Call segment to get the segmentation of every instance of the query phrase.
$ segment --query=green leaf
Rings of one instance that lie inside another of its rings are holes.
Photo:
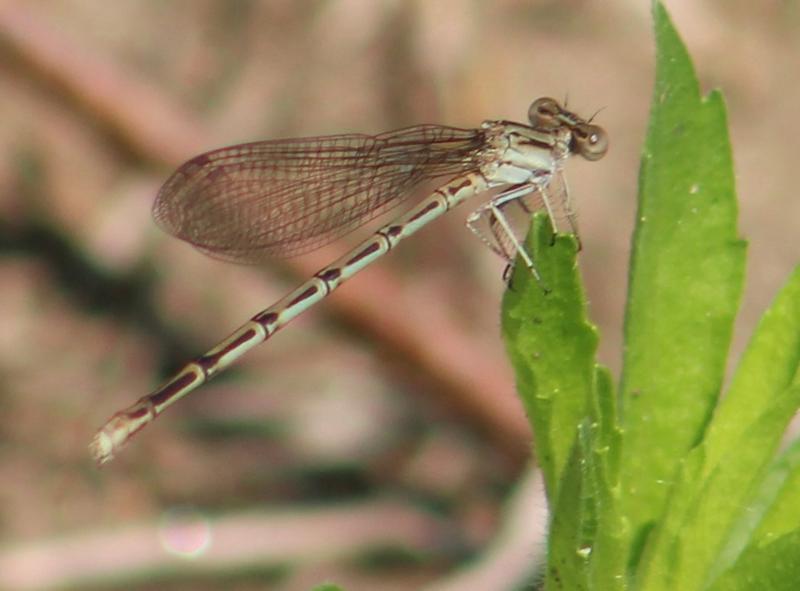
[[[762,409],[767,406],[795,380],[800,366],[800,267],[794,272],[775,300],[762,317],[742,359],[737,368],[729,390],[720,405],[706,437],[708,469],[714,469],[722,457],[741,445],[743,433]]]
[[[641,166],[638,217],[631,259],[630,284],[626,315],[624,362],[621,386],[626,448],[621,460],[622,508],[636,536],[643,541],[651,524],[660,518],[681,460],[701,437],[720,392],[734,320],[743,284],[745,246],[736,233],[737,208],[725,110],[721,96],[715,92],[703,99],[687,52],[661,3],[653,2],[657,48],[656,81],[648,133]]]
[[[738,367],[729,392],[720,405],[701,444],[692,453],[691,469],[685,467],[679,484],[672,492],[667,513],[650,550],[651,562],[640,566],[646,570],[647,589],[670,588],[693,589],[705,580],[712,580],[729,566],[748,543],[765,514],[774,511],[774,504],[788,479],[788,490],[797,489],[797,482],[787,474],[794,456],[784,456],[784,460],[767,469],[786,427],[800,404],[800,386],[789,387],[796,377],[800,360],[800,269],[794,273],[763,317]],[[771,516],[773,537],[796,527],[799,511],[785,497],[781,515],[796,518],[779,528]]]
[[[615,395],[608,370],[597,368],[591,416],[580,423],[576,443],[562,479],[559,497],[555,503],[550,531],[550,547],[545,588],[570,590],[589,589],[609,591],[626,589],[625,568],[627,541],[627,531],[619,513],[619,489],[613,482],[613,455],[620,447],[618,438],[620,434],[615,422]]]
[[[623,435],[617,423],[616,393],[608,370],[597,366],[594,393],[592,401],[593,438],[587,449],[587,469],[593,474],[597,531],[591,543],[590,588],[595,590],[609,591],[626,589],[625,569],[630,532],[620,512],[619,462],[622,449]]]
[[[582,422],[578,427],[578,436],[563,474],[558,498],[553,501],[552,519],[549,535],[547,569],[545,575],[545,588],[549,590],[578,591],[585,591],[589,589],[589,561],[593,536],[596,531],[596,509],[593,496],[588,483],[586,464],[588,431],[586,423]]]
[[[527,244],[542,278],[541,284],[523,264],[518,264],[503,300],[502,329],[506,346],[516,374],[517,387],[531,422],[538,461],[543,471],[548,499],[558,499],[558,487],[575,441],[577,425],[588,415],[588,406],[594,379],[594,359],[597,342],[596,330],[586,321],[586,305],[575,262],[577,247],[574,237],[560,235],[554,238],[548,217],[540,214],[535,216]]]
[[[733,568],[727,572],[710,587],[708,591],[796,591],[800,578],[800,530],[796,529],[766,545],[755,545],[747,548]]]
[[[756,499],[756,506],[764,506],[768,509],[764,512],[758,512],[764,516],[753,536],[754,540],[761,544],[767,543],[800,527],[800,462],[800,440],[795,440],[791,446],[775,461],[763,483],[762,489]]]
[[[711,582],[737,559],[743,548],[752,542],[753,533],[766,514],[770,514],[772,538],[797,527],[800,513],[786,497],[788,491],[797,491],[798,482],[791,471],[795,456],[786,456],[768,468],[786,427],[800,404],[800,386],[791,384],[796,381],[800,359],[800,270],[796,270],[762,319],[738,367],[729,392],[718,408],[703,440],[691,454],[692,461],[685,466],[678,484],[672,489],[666,514],[642,563],[639,581],[642,589],[701,589],[704,581]],[[780,527],[773,512],[778,498],[783,501],[780,514],[793,520]]]
[[[733,457],[738,461],[744,447],[763,452],[767,461],[774,447],[772,437],[762,441],[752,439],[747,432],[755,427],[754,417],[759,417],[767,409],[785,408],[785,417],[776,417],[775,437],[784,432],[779,423],[788,423],[797,409],[791,405],[784,407],[781,402],[792,382],[797,384],[800,365],[800,267],[791,276],[768,310],[764,313],[739,365],[729,390],[716,411],[703,444],[706,451],[706,476]],[[799,525],[800,509],[796,508],[796,497],[787,503],[786,495],[799,492],[796,472],[800,453],[790,449],[771,465],[763,477],[753,498],[742,498],[741,492],[746,480],[735,484],[731,493],[725,495],[725,502],[735,501],[729,508],[736,510],[736,500],[747,505],[747,511],[740,516],[720,556],[715,561],[715,575],[732,562],[754,533],[756,527],[767,528],[771,540]]]
[[[784,535],[796,530],[800,525],[800,503],[797,502],[800,497],[800,440],[795,440],[791,446],[774,461],[761,481],[757,492],[747,505],[747,509],[742,515],[728,537],[727,543],[716,562],[712,578],[738,559],[746,545],[765,545]]]
[[[800,403],[800,384],[786,390],[761,412],[759,416],[744,433],[739,446],[729,450],[713,470],[708,471],[708,455],[705,442],[691,453],[689,462],[671,496],[669,507],[663,522],[659,527],[649,550],[649,560],[643,560],[641,566],[645,571],[640,579],[640,588],[647,591],[677,589],[689,591],[702,589],[719,572],[729,565],[720,562],[720,552],[727,546],[738,541],[730,537],[737,519],[748,514],[752,509],[751,503],[763,480],[768,465],[780,442],[787,425]],[[743,532],[742,543],[749,537],[749,533]]]
[[[544,473],[549,498],[553,506],[546,583],[548,589],[622,589],[626,556],[617,482],[621,434],[617,425],[616,396],[608,370],[595,366],[596,330],[586,322],[585,300],[575,265],[576,243],[572,237],[559,236],[554,239],[548,217],[540,215],[535,217],[528,245],[542,277],[542,284],[535,280],[523,265],[519,265],[504,299],[503,332],[517,376],[518,389],[531,419],[537,451]]]

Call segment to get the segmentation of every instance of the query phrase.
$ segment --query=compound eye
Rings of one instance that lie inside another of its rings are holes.
[[[606,133],[601,127],[586,123],[581,123],[572,128],[572,151],[579,154],[586,159],[590,161],[594,161],[603,157],[606,153],[608,149],[608,138]]]
[[[562,108],[555,99],[547,97],[543,97],[534,101],[531,105],[529,109],[528,115],[531,126],[535,128],[542,128],[551,129],[561,125],[558,116],[562,113]]]

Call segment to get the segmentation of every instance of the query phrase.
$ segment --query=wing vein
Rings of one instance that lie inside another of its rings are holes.
[[[255,142],[218,149],[192,158],[175,171],[160,190],[152,214],[163,229],[215,257],[237,262],[258,262],[273,256],[290,256],[313,250],[340,237],[404,201],[413,187],[426,180],[444,176],[455,176],[476,168],[485,139],[482,131],[434,125],[422,125],[376,135],[352,134]]]

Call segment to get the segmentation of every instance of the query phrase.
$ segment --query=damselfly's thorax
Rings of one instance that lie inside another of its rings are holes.
[[[508,121],[486,121],[481,125],[486,134],[486,144],[482,154],[481,172],[491,185],[528,183],[538,177],[552,175],[560,164],[569,154],[570,130],[563,128],[541,132],[531,127]]]

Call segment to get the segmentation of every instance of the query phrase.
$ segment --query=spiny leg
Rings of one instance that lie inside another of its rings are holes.
[[[577,212],[573,204],[566,177],[563,174],[561,170],[558,170],[557,175],[562,186],[565,197],[565,210],[570,229],[577,242],[577,249],[580,253],[582,249],[582,244],[578,227],[577,218]]]
[[[536,280],[541,284],[542,280],[534,261],[517,235],[503,212],[503,207],[510,203],[520,203],[525,212],[529,211],[528,206],[520,202],[523,197],[538,189],[537,185],[525,184],[515,186],[496,196],[490,201],[471,213],[466,220],[467,227],[485,244],[492,250],[508,262],[508,266],[504,272],[504,279],[508,279],[516,256],[520,257]],[[478,222],[483,219],[487,219],[492,237],[488,237],[478,226]]]
[[[493,225],[493,215],[486,215],[491,213],[493,208],[493,204],[500,205],[513,200],[517,200],[521,197],[528,194],[535,188],[530,185],[526,184],[515,185],[496,196],[489,202],[484,204],[477,209],[470,213],[465,222],[470,231],[481,240],[482,243],[499,256],[508,262],[513,264],[513,258],[516,252],[510,252],[505,248],[503,240],[498,235]],[[490,239],[477,224],[485,217],[489,220],[489,227],[492,234]]]

